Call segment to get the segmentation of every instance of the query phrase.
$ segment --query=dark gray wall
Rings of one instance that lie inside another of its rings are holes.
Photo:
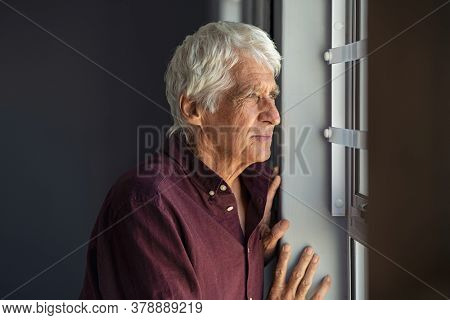
[[[96,216],[107,191],[118,175],[136,163],[136,127],[142,124],[162,126],[170,123],[170,115],[73,50],[69,48],[10,8],[0,2],[0,166],[1,178],[0,195],[1,203],[0,242],[0,296],[15,299],[69,299],[78,297],[84,271],[85,247],[80,249],[14,293],[10,293],[87,241]],[[207,21],[208,13],[207,0],[191,1],[127,1],[123,0],[31,1],[6,0],[11,6],[168,110],[164,93],[163,73],[174,49],[185,37]]]
[[[450,72],[450,4],[446,1],[377,0],[369,2],[369,52],[374,52],[369,57],[369,156],[370,180],[369,229],[369,244],[384,256],[370,250],[370,267],[369,298],[374,299],[442,299],[450,297],[450,142],[449,126],[450,114],[449,94]],[[429,16],[437,8],[444,3],[448,4]],[[395,40],[385,43],[397,35]],[[411,26],[408,31],[398,34]]]

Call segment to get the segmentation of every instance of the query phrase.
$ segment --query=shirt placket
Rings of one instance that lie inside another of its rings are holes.
[[[245,247],[245,236],[242,231],[240,224],[238,213],[238,208],[235,196],[234,195],[226,183],[222,182],[219,186],[214,189],[209,190],[209,200],[213,206],[214,214],[215,219],[243,246]]]
[[[253,252],[251,244],[254,236],[254,233],[252,233],[247,242],[247,251],[246,260],[247,266],[246,287],[246,295],[248,300],[253,300],[253,294],[252,281],[253,274],[252,269],[253,271],[252,258]]]
[[[241,228],[238,213],[238,208],[235,196],[226,183],[222,182],[217,186],[208,191],[209,199],[214,205],[214,215],[225,229],[227,229],[242,246],[245,259],[245,296],[247,300],[259,299],[256,288],[253,284],[258,280],[254,277],[262,277],[263,275],[258,272],[257,259],[259,259],[258,254],[255,250],[258,247],[254,241],[260,241],[258,231],[258,227],[255,227],[247,239]],[[246,220],[252,219],[258,219],[259,211],[262,210],[263,200],[259,195],[254,204],[255,198],[251,197],[246,214]]]

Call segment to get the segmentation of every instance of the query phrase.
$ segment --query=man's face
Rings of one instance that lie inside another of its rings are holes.
[[[240,62],[232,69],[235,85],[232,89],[225,93],[220,100],[217,111],[212,114],[208,113],[204,114],[203,128],[208,137],[215,157],[241,162],[246,165],[267,160],[270,156],[270,149],[274,127],[280,123],[280,116],[275,104],[275,99],[279,92],[273,73],[269,68],[248,57],[243,57]]]

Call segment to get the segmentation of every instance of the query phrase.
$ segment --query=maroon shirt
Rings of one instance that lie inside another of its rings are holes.
[[[163,152],[155,153],[138,167],[122,175],[108,192],[93,230],[87,254],[87,267],[80,299],[262,299],[264,260],[259,225],[263,215],[272,170],[265,163],[256,163],[248,167],[240,176],[242,184],[248,193],[249,202],[246,214],[245,235],[241,229],[235,196],[225,181],[196,157],[189,149],[180,135],[173,135],[165,144]]]

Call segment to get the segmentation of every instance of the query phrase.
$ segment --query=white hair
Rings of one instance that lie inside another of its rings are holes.
[[[201,27],[193,34],[186,37],[181,45],[177,47],[165,73],[166,95],[174,122],[168,132],[169,136],[180,130],[184,133],[188,141],[192,143],[193,129],[185,120],[180,111],[180,98],[182,94],[188,97],[213,114],[217,109],[217,105],[220,96],[234,85],[230,70],[238,63],[241,53],[249,55],[272,70],[275,78],[279,75],[281,64],[281,57],[274,44],[267,33],[255,26],[242,23],[220,21],[207,24]]]

